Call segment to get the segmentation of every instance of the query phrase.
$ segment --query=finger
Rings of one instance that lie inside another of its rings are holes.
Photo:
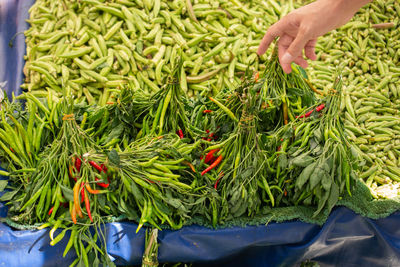
[[[297,33],[296,37],[287,50],[287,52],[295,58],[302,55],[302,52],[306,45],[310,40],[308,27],[302,26],[304,27],[300,27],[298,34]]]
[[[305,56],[310,59],[312,60],[316,60],[317,58],[316,54],[315,53],[315,48],[317,40],[318,39],[312,39],[306,44],[305,49]]]
[[[262,40],[258,49],[257,54],[260,55],[264,54],[272,42],[275,38],[280,36],[284,33],[279,29],[279,24],[274,24],[268,29]]]
[[[297,64],[303,68],[307,68],[308,66],[308,62],[301,56],[298,57],[293,61]]]
[[[291,36],[284,34],[286,35],[281,36],[278,42],[278,51],[279,61],[281,65],[284,72],[288,74],[292,71],[291,64],[293,60],[292,56],[286,52],[290,44],[292,43],[293,39]]]

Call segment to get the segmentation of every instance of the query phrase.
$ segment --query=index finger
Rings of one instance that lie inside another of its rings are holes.
[[[277,25],[278,24],[274,24],[268,29],[262,40],[258,49],[257,54],[260,55],[264,54],[274,39],[282,35],[282,32]]]

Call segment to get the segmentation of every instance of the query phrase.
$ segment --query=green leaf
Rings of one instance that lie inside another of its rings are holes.
[[[321,180],[322,188],[323,186],[324,190],[329,191],[331,187],[331,186],[334,182],[332,178],[331,180],[331,176],[330,173],[329,173],[325,171],[322,173],[324,173],[322,178]]]
[[[315,159],[307,154],[303,154],[291,160],[291,164],[292,164],[296,166],[302,167],[306,167],[310,165],[314,160]]]
[[[17,194],[18,190],[13,190],[15,191],[9,191],[5,193],[0,197],[0,201],[8,201],[10,200]]]
[[[179,210],[185,211],[186,212],[187,210],[182,203],[180,199],[174,198],[167,198],[165,199],[166,203],[167,203],[173,207]]]
[[[240,176],[242,179],[246,179],[250,178],[251,174],[252,175],[254,168],[252,167],[247,168],[244,172],[243,171],[240,175]]]
[[[118,124],[118,126],[114,127],[108,135],[107,137],[103,143],[106,144],[112,140],[115,139],[120,138],[121,135],[124,129],[124,125],[122,124]]]
[[[318,199],[318,209],[314,212],[313,217],[316,217],[323,209],[324,208],[327,201],[329,197],[330,193],[325,191],[326,192],[321,192],[323,191],[322,189],[318,187],[317,190],[319,196]]]
[[[92,266],[94,267],[98,267],[100,264],[100,260],[96,257],[92,263]]]
[[[339,187],[334,183],[333,183],[331,188],[329,197],[327,201],[327,208],[329,212],[330,212],[333,207],[334,207],[337,202],[339,198]]]
[[[312,205],[312,195],[310,195],[310,196],[306,198],[303,202],[304,205],[308,206]]]
[[[287,168],[288,164],[288,160],[286,154],[280,154],[278,158],[278,164],[281,169],[283,169]]]
[[[107,156],[110,162],[115,165],[118,166],[120,165],[120,158],[118,152],[114,149],[113,149],[107,153]]]
[[[308,79],[308,76],[306,70],[299,66],[296,66],[298,69],[301,75],[302,76],[304,77],[302,78]]]
[[[310,190],[312,190],[317,186],[315,185],[319,184],[324,174],[324,170],[319,166],[316,166],[316,167],[312,173],[310,179]]]
[[[323,137],[322,132],[320,127],[318,127],[313,133],[315,138],[320,142],[323,141]]]
[[[172,214],[172,212],[170,208],[162,202],[156,199],[154,199],[154,202],[155,204],[161,212],[169,216],[173,215]]]
[[[311,164],[305,168],[303,170],[299,176],[296,181],[296,187],[300,189],[301,188],[302,188],[305,183],[309,180],[311,175],[314,170],[316,163],[312,163],[314,164]]]
[[[69,188],[65,186],[60,184],[61,189],[65,198],[69,201],[74,201],[73,190],[72,190]]]
[[[313,156],[314,155],[318,153],[321,149],[321,146],[320,146],[316,137],[314,137],[309,139],[310,151],[312,151]]]
[[[4,190],[8,183],[8,180],[0,180],[0,192],[4,191]]]
[[[77,265],[77,267],[85,267],[85,265],[83,261],[83,259],[80,259]]]
[[[137,184],[133,181],[131,184],[131,187],[132,193],[136,199],[140,202],[142,202],[144,198],[142,191],[140,190]]]

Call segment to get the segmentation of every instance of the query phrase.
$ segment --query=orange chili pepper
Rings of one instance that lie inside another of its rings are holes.
[[[74,224],[77,224],[76,211],[75,207],[73,204],[71,211],[71,217]]]
[[[185,161],[181,162],[185,165],[189,166],[191,170],[195,173],[196,173],[195,167],[194,167],[192,163],[191,165],[191,163],[187,161]]]
[[[223,157],[221,154],[212,164],[201,173],[202,176],[214,168],[222,161]]]
[[[93,222],[93,221],[90,209],[90,203],[89,198],[87,193],[86,195],[86,191],[83,189],[84,194],[84,198],[86,210],[88,214],[90,221]]]
[[[94,194],[99,194],[102,192],[99,190],[95,190],[91,188],[89,184],[85,184],[86,189],[89,193]]]
[[[76,212],[77,213],[79,217],[83,218],[83,215],[80,207],[79,198],[79,194],[81,182],[79,180],[74,186],[73,190],[74,200],[74,205]]]
[[[75,176],[74,175],[73,171],[73,167],[71,164],[69,167],[69,174],[70,178],[72,178],[76,183],[77,180]]]

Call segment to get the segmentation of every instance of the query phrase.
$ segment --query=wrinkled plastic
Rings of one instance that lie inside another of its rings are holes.
[[[395,213],[384,219],[374,220],[363,217],[344,207],[334,208],[328,220],[323,227],[316,225],[295,221],[257,226],[237,227],[215,230],[197,226],[187,226],[178,231],[164,230],[159,233],[159,262],[195,262],[197,266],[295,266],[306,260],[318,262],[322,266],[400,266],[400,212]],[[23,266],[68,266],[76,256],[72,249],[64,259],[62,254],[69,237],[69,233],[54,248],[49,245],[48,229],[29,231],[21,231],[13,229],[4,223],[0,223],[0,266],[16,267]],[[6,81],[5,89],[10,97],[13,91],[17,96],[21,91],[19,86],[22,82],[22,70],[24,62],[25,46],[23,35],[16,35],[11,48],[9,42],[17,32],[25,30],[29,26],[24,22],[28,17],[28,10],[34,0],[0,0],[0,83]],[[106,225],[107,252],[117,265],[136,265],[140,264],[144,246],[144,229],[136,234],[136,224],[129,222],[119,222]],[[6,207],[0,202],[0,217],[6,217]]]

